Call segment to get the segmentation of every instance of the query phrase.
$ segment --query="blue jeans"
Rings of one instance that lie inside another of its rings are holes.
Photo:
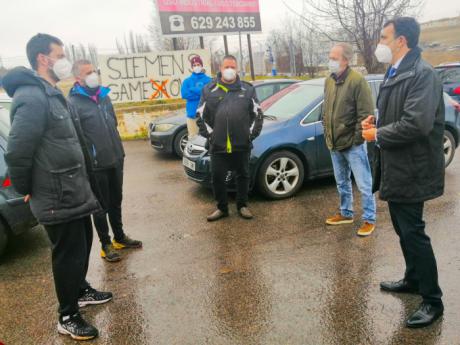
[[[353,146],[345,151],[331,151],[331,155],[335,177],[340,198],[340,205],[341,215],[345,217],[353,217],[353,199],[351,173],[352,171],[356,183],[361,194],[363,213],[363,220],[370,223],[374,224],[376,220],[376,204],[374,196],[372,192],[372,177],[367,152],[366,143],[358,146]]]

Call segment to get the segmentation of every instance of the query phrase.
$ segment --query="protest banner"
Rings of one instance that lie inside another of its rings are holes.
[[[190,76],[192,72],[190,62],[191,58],[198,55],[202,58],[205,69],[209,75],[211,69],[210,58],[210,53],[206,50],[187,50],[185,51],[173,51],[157,52],[122,55],[102,55],[98,57],[100,71],[102,84],[107,86],[111,89],[110,98],[115,103],[132,102],[152,100],[181,98],[181,87],[184,79]]]

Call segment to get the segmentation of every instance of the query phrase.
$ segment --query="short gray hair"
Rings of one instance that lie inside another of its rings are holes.
[[[351,45],[348,43],[342,42],[340,42],[334,45],[342,48],[342,54],[343,58],[347,60],[349,63],[353,58],[354,54],[352,45]]]
[[[85,59],[82,59],[75,61],[72,67],[72,73],[74,77],[75,77],[79,76],[80,72],[80,67],[84,65],[92,65],[92,62],[89,60]]]

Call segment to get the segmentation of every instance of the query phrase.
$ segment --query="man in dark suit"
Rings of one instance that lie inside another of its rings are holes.
[[[362,122],[364,138],[368,141],[376,141],[376,152],[374,166],[374,191],[379,190],[381,199],[387,201],[393,225],[399,238],[406,265],[404,278],[395,282],[384,282],[380,284],[382,290],[398,293],[412,293],[421,294],[423,301],[418,309],[408,318],[406,325],[411,328],[424,327],[432,323],[443,314],[442,292],[438,284],[437,265],[429,237],[425,232],[425,223],[423,219],[424,202],[442,196],[444,188],[444,155],[443,151],[444,109],[442,85],[435,71],[421,56],[421,49],[417,46],[421,29],[415,19],[407,17],[400,17],[386,23],[381,35],[381,39],[376,51],[376,57],[381,62],[390,64],[381,88],[377,104],[379,112],[377,121],[371,116]]]

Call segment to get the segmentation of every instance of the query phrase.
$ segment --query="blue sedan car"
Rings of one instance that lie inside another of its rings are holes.
[[[264,196],[273,199],[280,199],[292,196],[302,187],[304,181],[333,175],[332,164],[329,151],[325,143],[324,132],[321,120],[324,84],[325,79],[316,79],[292,85],[262,103],[265,116],[264,128],[261,134],[255,141],[250,160],[251,182],[251,188],[257,187]],[[205,139],[199,136],[187,144],[183,159],[183,163],[186,174],[190,179],[207,186],[211,186],[210,157],[205,147]],[[458,144],[460,125],[458,118],[458,112],[453,106],[446,103],[446,112],[449,116],[449,124],[446,124],[446,134],[445,139],[451,150],[447,151],[451,156]],[[374,100],[377,98],[379,87],[383,80],[381,75],[367,76],[366,78],[371,88]],[[233,183],[231,174],[228,174],[228,183],[230,188]],[[445,93],[445,100],[450,96]]]

